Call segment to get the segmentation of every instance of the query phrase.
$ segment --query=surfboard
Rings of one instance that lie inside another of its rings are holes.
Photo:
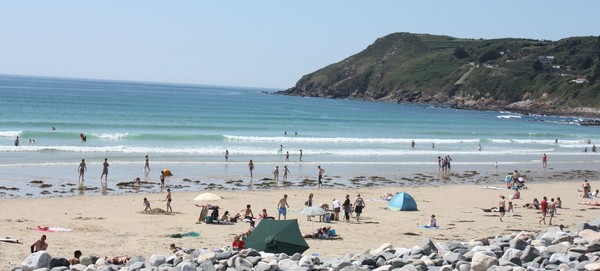
[[[7,237],[5,238],[0,238],[0,242],[15,243],[19,243],[18,239],[15,239]]]

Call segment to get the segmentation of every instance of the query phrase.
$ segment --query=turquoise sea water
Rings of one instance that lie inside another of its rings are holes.
[[[108,158],[110,165],[109,184],[141,177],[149,181],[157,181],[161,169],[169,167],[175,174],[172,180],[187,178],[204,182],[224,183],[228,180],[250,180],[247,164],[251,158],[256,165],[255,179],[271,177],[273,167],[287,165],[291,170],[290,180],[294,182],[306,178],[315,178],[317,165],[323,165],[328,176],[336,176],[341,182],[356,176],[384,176],[398,179],[415,172],[437,172],[437,156],[452,155],[454,170],[494,170],[493,165],[497,160],[502,171],[526,168],[538,171],[542,154],[547,152],[550,168],[594,168],[598,161],[591,146],[600,140],[598,127],[578,126],[576,118],[519,115],[505,112],[483,112],[387,103],[282,96],[269,94],[270,89],[85,80],[0,75],[0,186],[24,188],[30,180],[42,180],[46,182],[77,182],[77,165],[83,158],[88,162],[87,183],[98,185],[102,159]],[[143,175],[144,155],[149,155],[152,172]],[[230,154],[229,162],[223,161],[226,148]],[[300,148],[304,153],[303,162],[298,161]],[[80,140],[80,133],[87,135],[87,143]],[[13,145],[18,135],[21,142],[19,147]],[[289,163],[284,159],[287,151],[290,155]]]

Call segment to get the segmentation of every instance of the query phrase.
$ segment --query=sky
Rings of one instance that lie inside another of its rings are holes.
[[[525,38],[554,40],[574,36],[600,36],[600,20],[597,14],[600,9],[600,1],[516,0],[493,1],[477,0],[452,1],[448,0],[388,0],[356,1],[352,0],[252,1],[199,1],[110,0],[70,1],[64,0],[42,1],[19,0],[15,1],[0,1],[0,74],[32,75],[79,78],[254,87],[273,89],[286,89],[293,86],[302,76],[358,53],[380,37],[396,32],[437,34],[465,38]]]

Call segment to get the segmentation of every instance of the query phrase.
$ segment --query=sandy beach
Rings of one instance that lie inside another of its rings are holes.
[[[411,247],[420,243],[423,238],[429,237],[435,242],[448,240],[467,241],[472,239],[523,231],[538,231],[551,226],[539,225],[540,212],[521,207],[535,198],[561,196],[564,208],[559,210],[553,222],[574,230],[580,222],[597,218],[600,208],[576,204],[582,200],[577,190],[582,185],[579,180],[529,183],[528,189],[522,190],[522,199],[514,200],[515,212],[507,215],[503,223],[499,221],[498,213],[488,213],[480,209],[497,206],[500,195],[511,196],[513,191],[502,188],[496,189],[478,184],[451,184],[440,186],[408,187],[393,187],[304,189],[280,189],[264,191],[214,191],[224,199],[213,203],[220,206],[221,214],[226,210],[234,213],[244,209],[246,204],[251,204],[256,217],[264,207],[271,216],[277,216],[276,208],[279,198],[288,193],[290,208],[288,219],[298,219],[301,231],[306,234],[319,227],[332,226],[343,240],[307,240],[310,247],[304,254],[317,253],[325,257],[341,256],[346,253],[362,252],[388,242],[395,246]],[[48,251],[52,256],[70,258],[74,250],[80,249],[84,255],[111,256],[131,256],[140,255],[147,257],[155,253],[169,254],[168,246],[172,243],[185,248],[217,248],[231,244],[232,236],[249,229],[248,223],[240,222],[233,225],[196,224],[200,210],[193,199],[199,192],[174,192],[173,197],[173,214],[144,214],[142,202],[144,197],[148,198],[153,208],[166,209],[164,199],[167,193],[135,194],[109,196],[82,196],[36,199],[9,199],[0,201],[3,212],[0,222],[1,236],[15,238],[24,244],[0,243],[0,269],[6,270],[18,265],[29,255],[29,246],[43,234],[47,234],[49,246]],[[359,192],[367,202],[361,221],[325,223],[321,222],[309,222],[306,217],[298,214],[310,193],[314,193],[314,204],[330,203],[335,198],[342,200],[347,193],[353,202]],[[415,198],[420,211],[404,212],[385,210],[388,202],[380,199],[385,192],[406,191]],[[431,214],[435,214],[442,230],[428,230],[416,226],[426,224]],[[42,232],[30,229],[38,226],[62,227],[74,230],[69,232]],[[191,232],[200,232],[200,237],[169,238],[169,234]],[[598,182],[590,179],[593,189]]]

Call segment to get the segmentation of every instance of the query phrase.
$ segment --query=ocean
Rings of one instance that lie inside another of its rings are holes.
[[[82,158],[87,160],[86,186],[99,187],[104,157],[109,161],[108,193],[120,193],[115,184],[139,177],[148,182],[158,182],[161,169],[170,169],[174,174],[166,183],[182,190],[198,191],[218,187],[242,189],[241,184],[272,178],[274,166],[288,166],[290,171],[289,182],[298,184],[305,179],[316,179],[318,165],[324,167],[328,185],[347,185],[357,177],[381,176],[394,181],[402,181],[415,174],[438,175],[437,157],[451,155],[453,172],[475,171],[493,174],[499,170],[501,175],[516,169],[533,171],[581,169],[596,169],[598,160],[591,147],[600,140],[599,128],[579,125],[577,118],[524,115],[507,112],[473,111],[427,106],[348,100],[297,97],[274,95],[273,89],[53,78],[1,75],[0,80],[0,173],[0,197],[41,196],[33,179],[53,185],[45,190],[70,196],[72,184],[77,182],[77,168]],[[250,159],[255,163],[254,176],[251,180],[247,165]],[[144,172],[144,155],[149,155],[151,172]],[[545,152],[548,156],[548,167],[542,170],[541,157]],[[223,158],[226,150],[230,152],[228,162]],[[20,139],[20,146],[13,145],[17,135]],[[85,143],[80,138],[80,133],[88,136]],[[90,194],[101,193],[93,189],[86,192]],[[303,153],[302,162],[298,157],[301,149]]]

